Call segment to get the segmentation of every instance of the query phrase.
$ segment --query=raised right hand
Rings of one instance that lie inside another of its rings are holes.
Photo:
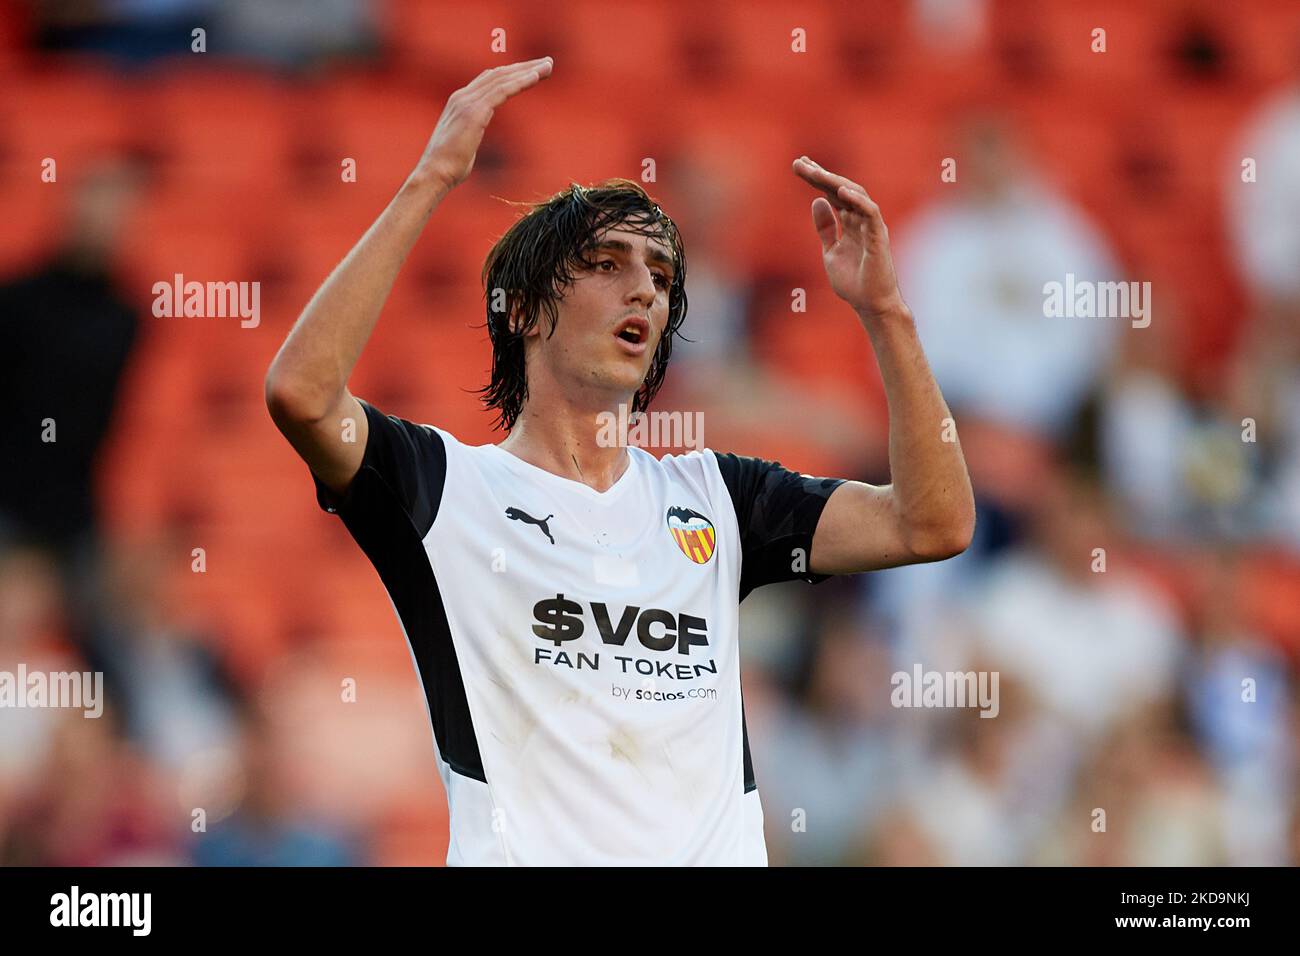
[[[486,69],[466,86],[451,95],[413,175],[439,184],[448,190],[464,181],[472,170],[477,151],[487,126],[498,107],[513,95],[532,86],[551,74],[553,59],[548,57]]]

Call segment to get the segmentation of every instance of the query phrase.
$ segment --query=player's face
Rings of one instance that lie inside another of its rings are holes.
[[[627,402],[644,381],[667,324],[673,272],[671,249],[661,240],[615,227],[597,236],[597,245],[587,253],[596,266],[575,272],[573,283],[557,305],[558,325],[552,337],[540,331],[547,323],[538,323],[533,360],[546,364],[547,370],[562,386],[596,391]]]

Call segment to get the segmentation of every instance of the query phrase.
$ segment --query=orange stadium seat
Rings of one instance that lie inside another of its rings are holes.
[[[841,80],[838,45],[845,30],[856,17],[848,5],[839,9],[831,5],[777,6],[730,4],[718,10],[707,10],[708,26],[731,45],[733,58],[743,82],[760,77],[764,82],[792,87],[794,91],[809,90],[822,91]],[[794,49],[797,42],[801,51]]]
[[[1170,154],[1177,166],[1180,178],[1199,197],[1219,196],[1225,188],[1231,171],[1240,171],[1240,157],[1233,156],[1231,151],[1237,144],[1241,123],[1247,114],[1238,95],[1231,91],[1189,91],[1182,96],[1170,99],[1163,111],[1170,128]],[[1183,207],[1184,212],[1197,213],[1205,208],[1202,203],[1196,202]]]
[[[207,570],[202,573],[193,572],[191,551],[187,548],[179,556],[171,576],[171,584],[187,610],[186,617],[213,633],[225,661],[238,675],[255,687],[267,665],[283,652],[286,644],[280,614],[285,594],[277,595],[259,585],[266,577],[264,569],[233,545],[200,534]]]
[[[1059,84],[1081,84],[1094,91],[1132,89],[1148,77],[1159,51],[1155,46],[1161,37],[1162,13],[1148,5],[1126,3],[1122,0],[1102,0],[1097,3],[1082,5],[1063,3],[1028,4],[1022,3],[1002,5],[1001,16],[1012,18],[1025,36],[1031,37],[1034,48],[1048,66],[1048,75]],[[1105,30],[1105,52],[1094,52],[1093,30]]]
[[[1231,6],[1231,16],[1224,18],[1224,26],[1234,42],[1235,64],[1243,73],[1247,82],[1254,87],[1264,89],[1295,78],[1300,69],[1300,5],[1289,2],[1273,2]]]
[[[861,183],[880,206],[890,222],[899,222],[925,196],[938,193],[943,188],[940,180],[944,158],[955,157],[960,178],[960,157],[955,155],[954,137],[943,111],[926,95],[901,96],[869,94],[847,97],[839,108],[857,119],[824,140],[831,153],[819,162]],[[810,203],[813,194],[805,188]]]
[[[541,36],[561,38],[563,45],[552,49],[546,42],[538,42],[538,51],[528,50],[521,58],[550,55],[556,59],[556,71],[547,82],[566,88],[566,77],[591,75],[600,78],[600,96],[590,97],[592,107],[608,106],[628,97],[657,102],[663,89],[670,86],[678,65],[680,22],[677,10],[658,3],[644,1],[612,5],[598,0],[576,0],[552,7],[547,13],[553,28]]]
[[[455,429],[444,421],[464,422],[466,418],[481,415],[478,399],[469,391],[487,382],[492,358],[486,330],[475,327],[484,321],[481,302],[469,296],[445,301],[436,317],[398,321],[396,314],[385,314],[355,371],[350,386],[354,394],[374,402],[386,412]]]
[[[791,313],[788,303],[777,302],[758,317],[757,328],[761,330],[755,344],[758,353],[773,367],[795,380],[810,385],[833,382],[860,388],[873,364],[870,345],[860,325],[825,283],[823,275],[822,284],[811,297],[807,313]]]
[[[466,293],[481,294],[481,269],[493,242],[502,235],[524,208],[511,206],[482,192],[463,188],[468,182],[445,198],[412,250],[399,282],[427,297],[431,308],[436,308],[436,297]],[[520,202],[531,197],[511,191],[500,198]]]
[[[337,155],[336,167],[345,158],[355,159],[357,181],[391,193],[395,192],[416,164],[429,140],[451,90],[440,91],[382,82],[376,77],[364,75],[346,75],[326,85],[319,93],[322,115],[320,127],[304,134],[317,140],[317,145]]]
[[[1107,195],[1115,195],[1124,184],[1116,180],[1122,171],[1119,164],[1119,136],[1126,131],[1135,132],[1141,128],[1141,119],[1116,102],[1099,110],[1099,102],[1105,103],[1104,95],[1078,88],[1074,93],[1060,92],[1048,97],[1016,97],[1011,113],[1021,143],[1028,153],[1026,158],[1049,182],[1062,189],[1076,202],[1087,197],[1103,203]]]
[[[0,138],[11,161],[38,177],[42,160],[49,156],[58,163],[60,182],[70,182],[69,175],[88,158],[116,151],[133,138],[130,112],[136,87],[112,73],[92,67],[69,65],[48,71],[6,77],[7,94],[0,110]]]
[[[172,68],[136,99],[143,120],[160,133],[154,140],[165,160],[164,171],[169,181],[204,188],[222,186],[259,194],[292,187],[293,171],[291,164],[296,100],[286,84],[254,74],[233,74],[227,70]]]
[[[264,204],[249,201],[249,190],[229,184],[208,186],[160,182],[146,195],[135,212],[122,244],[123,257],[152,286],[153,281],[170,280],[178,271],[187,278],[202,281],[225,281],[250,279],[249,238],[264,232],[268,221],[268,211]]]
[[[0,208],[4,208],[5,228],[0,230],[0,276],[6,276],[31,266],[50,250],[58,240],[67,194],[51,184],[47,186],[39,182],[37,170],[32,169],[23,170],[23,180],[19,181],[17,174],[6,174],[0,188]]]
[[[520,159],[514,186],[515,198],[526,200],[542,198],[565,188],[573,181],[585,186],[612,177],[619,177],[640,180],[645,158],[662,159],[657,153],[662,147],[668,124],[646,100],[621,101],[611,95],[595,98],[570,94],[556,100],[553,107],[544,114],[529,115],[526,122],[521,122],[526,150]]]
[[[434,74],[457,79],[457,86],[469,81],[485,68],[546,55],[548,51],[534,52],[535,39],[553,20],[553,10],[544,10],[540,4],[467,4],[449,0],[391,0],[386,6],[388,41],[397,65],[412,75]],[[493,52],[492,43],[499,40],[498,29],[504,30],[505,52]]]
[[[6,75],[18,72],[29,55],[28,49],[32,44],[31,38],[34,28],[34,17],[31,11],[16,3],[8,3],[3,8],[3,15],[0,15],[0,68]]]

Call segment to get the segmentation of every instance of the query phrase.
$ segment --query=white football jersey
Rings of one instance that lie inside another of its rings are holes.
[[[659,458],[632,446],[628,468],[605,493],[534,466],[495,445],[466,446],[444,429],[391,416],[362,401],[370,427],[362,465],[344,495],[334,495],[316,479],[318,504],[339,516],[375,567],[391,598],[426,694],[441,777],[450,803],[449,865],[767,865],[762,811],[751,762],[743,712],[738,645],[739,602],[756,586],[783,580],[824,580],[809,572],[812,537],[825,502],[842,479],[814,478],[787,470],[778,463],[708,450]]]

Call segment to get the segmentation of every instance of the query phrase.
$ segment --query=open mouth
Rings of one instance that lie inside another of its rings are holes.
[[[626,319],[616,328],[614,335],[630,346],[636,347],[635,351],[639,352],[643,350],[649,339],[650,327],[648,320],[641,317],[634,316]]]

